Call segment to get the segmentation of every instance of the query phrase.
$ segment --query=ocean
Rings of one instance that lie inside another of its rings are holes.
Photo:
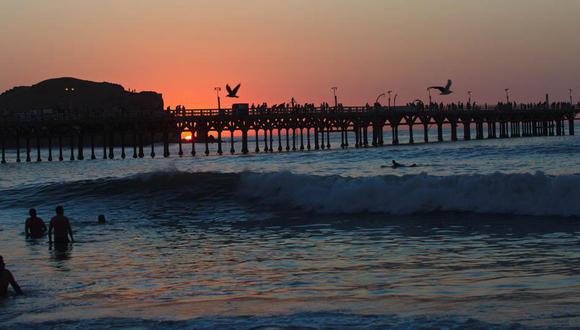
[[[106,328],[201,329],[397,329],[580,328],[580,138],[574,136],[480,140],[340,150],[338,133],[331,140],[331,150],[215,156],[216,144],[210,156],[192,156],[177,156],[177,145],[171,145],[171,158],[121,159],[117,149],[116,159],[14,164],[14,151],[6,155],[11,162],[0,167],[0,253],[26,294],[9,297],[0,300],[0,329],[102,329]],[[26,240],[23,231],[29,207],[37,208],[40,216],[48,223],[57,205],[63,205],[71,220],[76,242],[65,250],[51,248],[46,239]],[[392,159],[418,167],[390,168]],[[98,214],[107,216],[107,225],[97,225]],[[401,131],[401,143],[406,141],[405,132]]]

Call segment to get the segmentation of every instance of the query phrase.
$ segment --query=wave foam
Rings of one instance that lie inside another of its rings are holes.
[[[580,216],[580,175],[549,176],[539,172],[535,174],[511,174],[469,175],[440,177],[431,175],[387,176],[352,178],[336,176],[325,176],[299,175],[286,172],[267,174],[245,173],[242,177],[238,193],[260,203],[278,206],[297,208],[323,213],[382,213],[402,215],[444,211],[511,214],[543,216]]]

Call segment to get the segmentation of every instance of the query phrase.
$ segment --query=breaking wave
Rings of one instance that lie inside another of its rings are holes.
[[[286,172],[264,173],[245,172],[241,173],[193,173],[172,171],[142,174],[121,178],[111,178],[32,186],[2,191],[0,207],[9,207],[59,202],[81,202],[85,200],[145,201],[153,199],[168,201],[190,203],[200,199],[233,200],[280,209],[296,209],[312,212],[330,214],[378,213],[405,215],[419,213],[444,212],[466,212],[546,216],[580,217],[580,175],[551,176],[540,172],[533,174],[509,174],[434,176],[425,174],[401,176],[390,175],[367,177],[317,176]]]
[[[502,174],[498,173],[489,175],[433,176],[424,174],[404,176],[384,176],[353,178],[337,176],[319,176],[291,174],[282,172],[269,174],[248,173],[242,176],[238,193],[261,203],[278,206],[299,208],[322,213],[361,213],[366,212],[408,215],[406,214],[437,212],[467,212],[549,216],[580,217],[580,175],[549,176],[542,173],[530,174]]]

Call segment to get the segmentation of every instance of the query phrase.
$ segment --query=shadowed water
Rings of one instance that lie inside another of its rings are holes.
[[[117,327],[269,329],[284,328],[401,328],[580,327],[580,210],[577,201],[580,196],[580,144],[575,136],[390,147],[375,149],[265,155],[51,163],[9,164],[0,168],[0,251],[27,295],[0,300],[0,324],[8,327],[67,328],[90,328]],[[22,233],[27,207],[36,207],[46,222],[56,204],[63,204],[72,221],[78,242],[65,251],[52,250],[44,240],[26,241]],[[420,166],[395,170],[384,166],[392,159]],[[108,225],[95,224],[99,213],[107,214]]]

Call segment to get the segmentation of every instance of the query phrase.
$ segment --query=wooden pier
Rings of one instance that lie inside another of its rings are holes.
[[[488,109],[480,108],[465,108],[454,105],[434,105],[428,108],[420,104],[401,107],[322,107],[304,106],[284,108],[246,108],[197,110],[177,109],[144,116],[137,112],[127,113],[82,115],[66,111],[56,111],[49,114],[3,115],[0,124],[1,163],[7,163],[7,150],[15,151],[15,162],[43,161],[41,150],[48,151],[47,161],[60,160],[115,159],[115,150],[121,150],[120,158],[142,158],[146,156],[156,157],[156,144],[163,144],[163,157],[170,157],[170,143],[178,144],[178,156],[184,156],[185,143],[182,139],[182,133],[189,132],[198,143],[192,143],[187,153],[195,157],[201,142],[202,154],[209,155],[210,134],[216,134],[217,154],[221,155],[229,145],[229,153],[276,152],[306,150],[324,150],[332,147],[349,148],[379,147],[385,145],[385,134],[391,134],[391,144],[429,142],[429,129],[436,128],[438,142],[444,141],[444,129],[450,129],[450,141],[458,141],[458,129],[464,140],[481,139],[574,135],[574,124],[580,108],[566,103],[551,105],[498,105]],[[407,141],[399,141],[399,131],[401,127],[409,132]],[[331,137],[340,134],[340,146],[331,146]],[[235,150],[235,135],[241,138],[241,150]],[[418,138],[413,130],[417,126],[423,131]]]

